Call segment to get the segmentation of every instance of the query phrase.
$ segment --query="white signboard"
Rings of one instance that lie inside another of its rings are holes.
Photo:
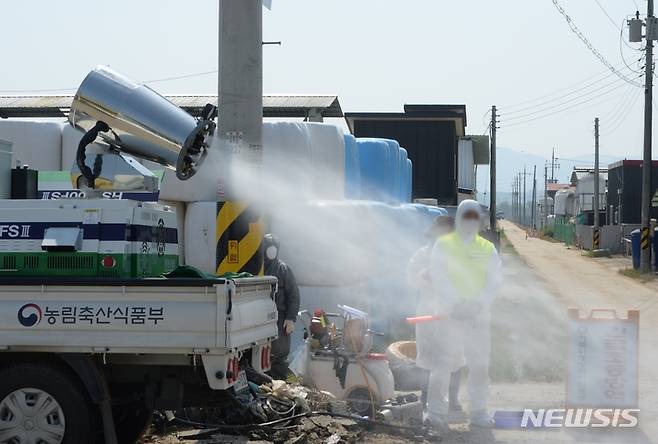
[[[581,317],[578,309],[569,309],[569,355],[566,397],[566,406],[572,408],[580,407],[603,408],[636,408],[638,404],[638,354],[639,310],[629,310],[626,318],[620,318],[614,310],[593,310],[588,317]]]

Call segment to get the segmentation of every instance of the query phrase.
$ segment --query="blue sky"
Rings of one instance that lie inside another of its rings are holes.
[[[485,128],[483,115],[492,104],[498,104],[502,115],[499,145],[547,157],[553,147],[565,158],[593,151],[592,121],[597,114],[602,118],[602,153],[616,156],[639,157],[642,145],[642,91],[604,74],[592,79],[590,88],[560,100],[555,98],[573,91],[586,83],[515,108],[511,105],[561,90],[607,70],[570,31],[550,0],[406,0],[274,0],[272,11],[264,10],[264,40],[281,40],[284,45],[264,48],[264,91],[270,93],[337,93],[345,111],[400,111],[404,103],[466,103],[469,116],[468,132],[480,134]],[[150,80],[214,70],[217,65],[217,0],[114,0],[110,2],[27,0],[1,2],[3,63],[0,72],[0,93],[74,88],[92,66],[105,63],[138,80]],[[595,0],[559,0],[581,30],[613,65],[621,65],[619,30],[614,26],[636,10],[633,0],[598,0],[613,20],[603,14]],[[210,75],[151,84],[162,93],[215,93],[217,76]],[[548,113],[552,116],[512,127],[510,118],[541,110],[546,101],[547,113],[529,114],[530,118]],[[569,111],[554,113],[562,102],[574,98],[573,105],[600,94],[604,95]],[[639,51],[622,46],[626,58],[631,64],[642,55]],[[636,0],[643,9],[645,2]]]

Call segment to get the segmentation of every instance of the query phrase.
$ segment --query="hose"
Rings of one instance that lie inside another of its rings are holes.
[[[389,428],[413,431],[420,434],[427,435],[429,430],[422,426],[408,426],[395,424],[363,418],[359,416],[319,411],[311,411],[263,423],[239,424],[207,424],[184,420],[176,417],[173,421],[179,424],[200,428],[206,428],[210,429],[196,435],[186,436],[186,438],[193,439],[202,439],[225,430],[235,430],[259,428],[276,428],[277,425],[297,419],[314,416],[328,416],[337,418],[348,419],[364,424]]]
[[[84,134],[79,143],[76,155],[76,163],[81,173],[86,180],[89,187],[94,188],[96,178],[98,178],[101,172],[102,166],[102,162],[99,157],[95,159],[93,172],[86,164],[86,147],[96,139],[99,133],[109,131],[110,127],[104,122],[98,121],[94,126]]]
[[[374,393],[372,388],[364,365],[362,361],[362,357],[360,356],[355,343],[354,338],[350,333],[348,336],[350,340],[351,346],[355,353],[357,353],[356,358],[358,364],[365,382],[368,392],[370,400],[371,406],[371,410],[374,414],[375,406],[376,406],[375,401]]]

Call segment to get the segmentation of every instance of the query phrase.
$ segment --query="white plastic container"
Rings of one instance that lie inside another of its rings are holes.
[[[316,199],[341,200],[345,198],[345,143],[343,133],[339,128],[333,125],[317,123],[307,123],[310,138],[312,183],[313,194]]]
[[[166,205],[173,208],[176,212],[177,230],[178,243],[179,263],[181,265],[185,265],[185,228],[186,206],[185,202],[167,201],[160,201],[161,204]]]
[[[187,204],[184,225],[184,235],[185,243],[184,247],[185,255],[185,264],[193,266],[207,273],[215,273],[216,257],[216,220],[217,202],[194,202]]]
[[[57,119],[40,120],[20,119],[0,119],[0,139],[12,142],[12,166],[16,166],[17,162],[37,170],[59,170],[63,167],[61,161],[62,153],[62,129],[66,124],[65,120]]]

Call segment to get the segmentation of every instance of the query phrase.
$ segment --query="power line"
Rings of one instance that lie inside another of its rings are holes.
[[[602,135],[605,136],[609,135],[613,133],[626,121],[639,97],[641,96],[641,91],[639,90],[635,92],[635,97],[629,102],[629,106],[627,106],[625,111],[616,118],[617,121],[611,121],[614,123],[611,123],[612,128],[608,130]]]
[[[203,76],[212,74],[216,74],[219,70],[214,70],[210,71],[206,71],[170,77],[161,78],[146,80],[141,82],[146,84],[162,82],[185,79]],[[4,90],[0,90],[0,93],[37,93],[58,92],[62,92],[75,91],[78,89],[75,87],[71,88],[64,88],[42,89],[22,89]]]
[[[598,77],[605,74],[604,77],[592,83],[594,84],[604,80],[615,74],[613,74],[606,70],[593,75],[586,78],[580,81],[570,85],[563,88],[558,89],[546,94],[535,98],[522,101],[514,104],[505,105],[500,108],[508,109],[512,109],[522,105],[539,101],[561,92],[571,90],[571,89]],[[619,68],[624,65],[621,63],[616,67]],[[583,89],[579,88],[578,90]]]
[[[629,85],[625,91],[621,93],[620,99],[610,110],[601,116],[601,120],[608,123],[614,120],[616,120],[626,106],[632,99],[636,92],[641,92],[642,90],[633,87]]]
[[[504,113],[507,115],[512,115],[516,114],[539,107],[543,106],[550,103],[573,95],[586,90],[591,87],[615,75],[609,72],[605,77],[587,84],[582,87],[556,97],[550,99],[538,104],[522,108],[512,111]],[[619,79],[615,79],[615,80],[607,85],[612,84],[619,81]],[[598,91],[596,89],[590,92]],[[586,95],[590,93],[585,93]]]
[[[605,94],[615,90],[624,85],[619,83],[621,81],[618,79],[614,79],[613,81],[606,84],[597,88],[575,97],[562,101],[558,103],[535,110],[518,116],[514,116],[509,119],[504,119],[507,121],[512,121],[521,120],[528,117],[541,113],[555,109],[579,100],[599,91],[604,90],[611,86],[616,84],[619,85],[617,88],[613,88],[604,93]],[[507,115],[503,113],[502,116]],[[598,95],[594,97],[599,97]]]
[[[622,31],[623,28],[619,27],[607,11],[602,5],[599,0],[594,0],[597,5],[599,8],[604,14],[608,19],[611,24],[617,29],[621,31]]]
[[[198,77],[218,73],[218,70],[211,70],[213,71],[208,71],[177,76],[164,78],[155,79],[143,81],[143,83],[149,84],[150,83],[154,83],[170,81]]]
[[[556,115],[572,109],[584,104],[588,103],[596,99],[606,95],[626,85],[620,83],[618,86],[600,94],[578,103],[574,104],[570,106],[547,114],[542,115],[529,119],[518,122],[514,122],[509,125],[504,125],[505,128],[513,127],[527,123],[537,120]],[[604,101],[598,102],[592,105],[604,102],[611,98],[606,98]]]
[[[636,0],[632,0],[633,3],[636,9],[637,12],[638,10],[638,13],[640,9]]]
[[[567,23],[571,31],[581,40],[594,56],[612,72],[618,77],[623,80],[638,87],[643,87],[640,84],[628,78],[621,73],[611,64],[607,60],[594,46],[580,30],[575,23],[567,13],[563,7],[559,4],[557,0],[551,0],[557,10],[563,17]]]

